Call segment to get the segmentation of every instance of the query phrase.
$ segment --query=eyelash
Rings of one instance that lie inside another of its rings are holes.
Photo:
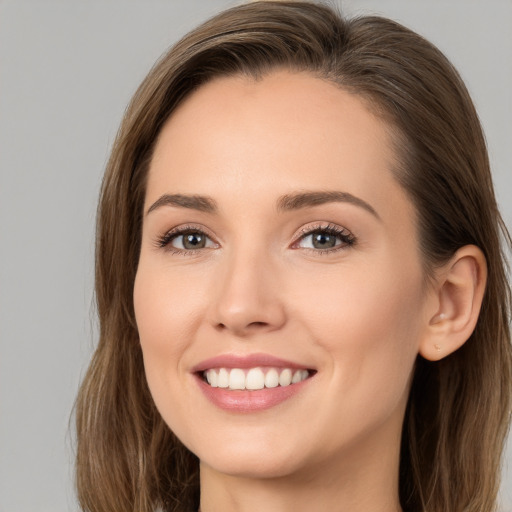
[[[164,249],[172,254],[192,256],[202,249],[192,249],[184,250],[173,247],[170,244],[175,238],[189,234],[200,234],[212,239],[212,238],[202,227],[191,225],[188,225],[173,229],[158,238],[156,242],[157,247]]]
[[[324,223],[314,226],[310,226],[301,230],[297,239],[293,244],[294,247],[308,236],[317,233],[322,233],[339,238],[341,242],[340,244],[328,249],[320,249],[302,248],[316,255],[326,255],[334,253],[352,246],[356,243],[357,239],[352,233],[345,228],[343,228],[331,223],[326,224]]]
[[[331,254],[349,247],[353,246],[357,240],[355,236],[345,228],[341,228],[334,224],[330,223],[326,224],[325,223],[305,228],[300,232],[296,240],[291,247],[295,246],[307,237],[316,233],[322,233],[339,238],[342,242],[330,249],[320,249],[302,248],[317,255],[322,255]],[[188,225],[174,229],[157,238],[155,245],[159,248],[164,249],[172,254],[191,256],[205,248],[183,250],[171,246],[170,244],[175,238],[189,234],[200,234],[212,239],[204,229],[199,226]]]

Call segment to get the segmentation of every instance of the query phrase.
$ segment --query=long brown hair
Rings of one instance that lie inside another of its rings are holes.
[[[309,2],[275,2],[255,2],[226,10],[187,35],[159,60],[138,89],[125,114],[104,176],[97,220],[96,271],[96,295],[100,326],[99,343],[82,385],[76,405],[78,496],[84,511],[197,511],[199,500],[198,461],[169,430],[156,410],[146,383],[133,306],[132,296],[141,239],[141,222],[147,172],[155,141],[164,123],[184,97],[214,77],[241,74],[257,79],[277,68],[304,71],[331,82],[363,99],[390,126],[400,163],[394,174],[414,202],[419,218],[418,229],[426,276],[465,244],[475,244],[483,250],[488,264],[488,283],[477,327],[464,347],[435,364],[418,357],[403,427],[399,488],[403,510],[438,512],[487,512],[495,509],[503,445],[509,422],[511,381],[510,296],[502,247],[511,243],[496,205],[485,142],[474,106],[460,77],[440,51],[417,34],[386,18],[362,17],[346,20],[330,7]]]

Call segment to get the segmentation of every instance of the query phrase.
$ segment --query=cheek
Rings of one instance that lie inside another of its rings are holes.
[[[163,271],[155,265],[145,265],[141,261],[135,282],[134,291],[134,304],[135,314],[144,361],[146,374],[149,385],[156,402],[158,402],[159,389],[163,392],[182,369],[180,363],[183,354],[187,347],[187,341],[196,325],[196,315],[197,303],[200,299],[200,294],[184,290],[183,286],[187,284],[168,277],[171,273]]]
[[[179,274],[156,264],[145,264],[141,261],[134,285],[134,305],[137,324],[142,345],[150,344],[154,350],[165,351],[170,350],[180,352],[181,348],[180,342],[199,319],[198,311],[201,307],[203,299],[203,292],[193,279],[181,278]]]
[[[190,403],[182,398],[189,390],[185,389],[190,384],[183,361],[195,333],[199,327],[201,303],[204,299],[200,289],[187,279],[163,266],[159,266],[153,261],[148,265],[141,257],[134,287],[134,302],[135,314],[143,357],[146,377],[151,394],[157,408],[164,420],[181,439],[186,439],[186,435],[193,427],[190,423]]]
[[[318,280],[313,292],[306,295],[298,293],[306,329],[313,333],[316,342],[329,354],[333,372],[342,383],[343,388],[371,389],[378,396],[392,391],[395,399],[401,397],[408,383],[417,353],[421,334],[423,297],[421,272],[416,269],[399,269],[394,265],[381,262],[381,266],[375,265],[371,271],[367,265],[362,273],[354,268],[346,269],[333,275],[323,277],[317,275]]]

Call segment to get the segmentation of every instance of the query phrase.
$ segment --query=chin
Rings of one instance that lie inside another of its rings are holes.
[[[190,430],[181,440],[199,459],[203,465],[217,472],[233,476],[248,478],[278,478],[292,474],[299,470],[303,461],[309,457],[303,444],[301,451],[301,441],[287,436],[283,437],[283,433],[259,428],[243,428],[237,432],[231,430],[222,432],[218,429],[212,428],[208,434],[201,433],[195,437]]]
[[[285,455],[275,454],[271,454],[263,450],[258,450],[258,453],[241,453],[234,450],[228,450],[220,456],[216,455],[203,457],[199,456],[201,467],[207,467],[215,472],[239,478],[256,479],[264,479],[279,478],[289,476],[299,471],[300,465],[297,460],[291,460]]]

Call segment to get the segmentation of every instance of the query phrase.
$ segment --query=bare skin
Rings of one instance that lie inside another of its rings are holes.
[[[472,332],[485,282],[485,263],[477,248],[464,248],[438,275],[438,281],[426,289],[418,246],[415,208],[391,173],[396,161],[387,126],[368,111],[360,99],[311,75],[278,71],[257,82],[243,77],[221,78],[205,85],[184,101],[162,129],[149,170],[141,252],[133,296],[147,378],[155,402],[166,423],[201,461],[201,512],[302,512],[316,510],[363,512],[399,512],[398,469],[401,430],[414,363],[418,354],[436,360],[457,349]],[[265,353],[310,370],[300,390],[276,405],[248,411],[221,408],[199,389],[205,384],[195,370],[201,362],[217,356],[244,356]]]

